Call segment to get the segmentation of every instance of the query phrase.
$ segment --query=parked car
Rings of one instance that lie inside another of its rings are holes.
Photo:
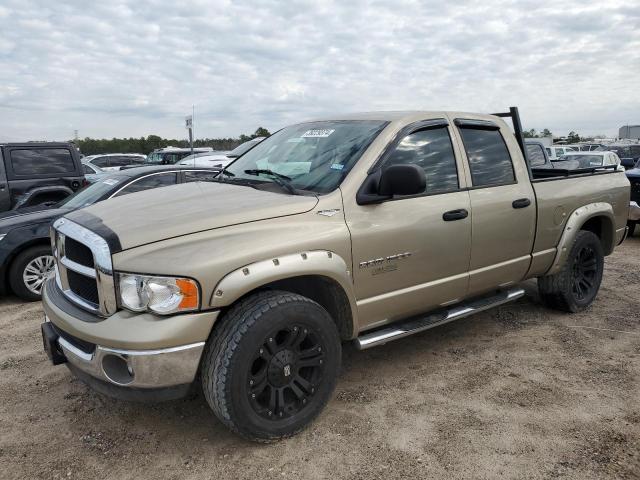
[[[525,142],[529,164],[531,168],[554,168],[554,166],[547,154],[545,145],[541,142],[536,140],[530,139],[525,139]]]
[[[603,144],[593,143],[587,143],[583,144],[572,144],[572,147],[579,151],[592,151],[597,149],[601,147],[602,145]]]
[[[205,167],[212,167],[223,168],[242,155],[266,138],[267,137],[258,137],[243,143],[230,152],[225,152],[195,155],[185,158],[179,162],[182,165]]]
[[[141,165],[145,163],[146,156],[142,154],[137,154],[127,153],[123,154],[117,153],[111,154],[103,154],[87,156],[83,158],[83,163],[92,165],[97,167],[104,171],[117,171],[124,167]]]
[[[158,187],[201,180],[210,180],[218,174],[219,170],[192,168],[183,168],[156,166],[107,173],[101,179],[50,207],[40,206],[12,211],[0,215],[0,291],[6,293],[9,289],[24,300],[39,300],[43,282],[50,275],[54,265],[49,237],[50,224],[57,218],[72,211],[107,199],[121,196],[130,193]]]
[[[165,148],[155,150],[146,157],[145,164],[160,165],[171,165],[175,164],[184,158],[192,154],[192,150],[189,148],[165,147]],[[213,149],[209,147],[199,147],[193,149],[193,153],[213,152]]]
[[[95,165],[91,163],[87,162],[82,159],[81,161],[84,173],[85,173],[85,177],[88,175],[102,174],[107,173]]]
[[[312,421],[326,405],[337,382],[341,359],[341,341],[353,340],[360,349],[380,345],[521,297],[525,292],[517,283],[537,276],[541,299],[549,306],[567,312],[581,311],[594,301],[601,282],[604,260],[625,237],[630,184],[622,172],[611,169],[581,171],[538,179],[537,173],[555,170],[528,168],[521,131],[515,136],[499,116],[511,116],[517,129],[521,125],[515,107],[507,114],[486,115],[433,112],[371,112],[291,125],[267,138],[222,171],[218,182],[201,183],[196,193],[186,185],[138,194],[134,202],[117,198],[66,215],[52,225],[57,272],[43,290],[44,321],[42,329],[45,350],[54,364],[66,363],[74,374],[99,392],[124,398],[169,399],[184,395],[198,378],[206,399],[221,422],[248,439],[266,441],[294,435]]]
[[[572,169],[587,168],[607,166],[617,166],[621,164],[620,158],[616,154],[615,152],[605,151],[574,151],[572,152],[568,152],[557,160],[553,162],[555,168],[563,168]]]
[[[548,156],[551,161],[557,160],[562,156],[568,152],[578,151],[572,147],[562,146],[547,146],[545,148]]]
[[[610,145],[605,145],[597,149],[597,151],[611,151],[616,153],[621,160],[621,165],[627,168],[633,168],[640,159],[640,144],[608,144]]]
[[[84,172],[77,150],[70,143],[37,142],[0,144],[0,212],[13,209],[48,203],[56,203],[81,188],[85,184]]]
[[[86,162],[82,158],[82,166],[85,174],[85,178],[88,183],[94,183],[100,179],[114,172],[107,172],[102,170],[98,167],[90,163]]]
[[[633,236],[637,227],[638,223],[640,223],[640,159],[633,168],[626,171],[626,175],[630,182],[631,186],[630,204],[628,221],[629,233],[629,237]]]

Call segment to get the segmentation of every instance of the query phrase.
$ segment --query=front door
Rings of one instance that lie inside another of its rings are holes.
[[[532,248],[535,235],[536,209],[535,197],[526,166],[514,137],[506,127],[488,122],[456,120],[457,128],[468,164],[471,186],[469,190],[472,214],[472,241],[469,284],[469,295],[479,294],[499,286],[506,286],[522,280],[530,266]],[[505,139],[510,142],[511,151],[519,152],[516,159],[511,158]]]
[[[354,283],[358,304],[359,316],[365,328],[370,328],[458,300],[466,295],[471,239],[471,222],[469,192],[465,190],[465,180],[462,166],[457,145],[451,140],[450,128],[445,120],[420,122],[406,127],[383,155],[378,168],[395,164],[417,164],[425,170],[427,184],[424,194],[408,197],[399,197],[374,205],[357,205],[355,201],[345,201],[345,215],[352,239]]]

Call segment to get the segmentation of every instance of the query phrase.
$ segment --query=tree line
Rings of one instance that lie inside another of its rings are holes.
[[[80,150],[84,155],[89,155],[109,153],[137,153],[148,154],[156,149],[163,148],[169,146],[188,148],[189,144],[188,140],[182,139],[166,139],[156,135],[148,135],[147,137],[133,138],[94,139],[89,137],[72,141]],[[194,147],[210,147],[216,150],[230,150],[247,141],[256,137],[270,136],[270,131],[260,126],[253,134],[249,135],[242,134],[237,138],[207,138],[194,140]]]
[[[545,128],[541,132],[537,132],[535,129],[525,130],[524,129],[523,134],[524,138],[532,138],[551,137],[555,138],[552,133],[549,129]],[[587,141],[593,141],[595,137],[581,137],[576,131],[572,131],[565,137],[558,137],[566,140],[569,144],[573,143],[577,143]]]

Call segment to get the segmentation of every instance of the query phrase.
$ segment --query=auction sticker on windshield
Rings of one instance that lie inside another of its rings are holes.
[[[335,130],[336,129],[313,129],[305,132],[302,136],[302,138],[325,138],[330,136]]]

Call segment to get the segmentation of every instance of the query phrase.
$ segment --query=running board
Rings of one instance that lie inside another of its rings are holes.
[[[490,296],[478,298],[458,304],[447,309],[442,309],[423,316],[415,316],[386,327],[365,333],[357,338],[355,342],[358,349],[362,350],[387,343],[452,321],[510,302],[523,296],[525,292],[522,288],[513,288],[507,290],[503,290]]]

